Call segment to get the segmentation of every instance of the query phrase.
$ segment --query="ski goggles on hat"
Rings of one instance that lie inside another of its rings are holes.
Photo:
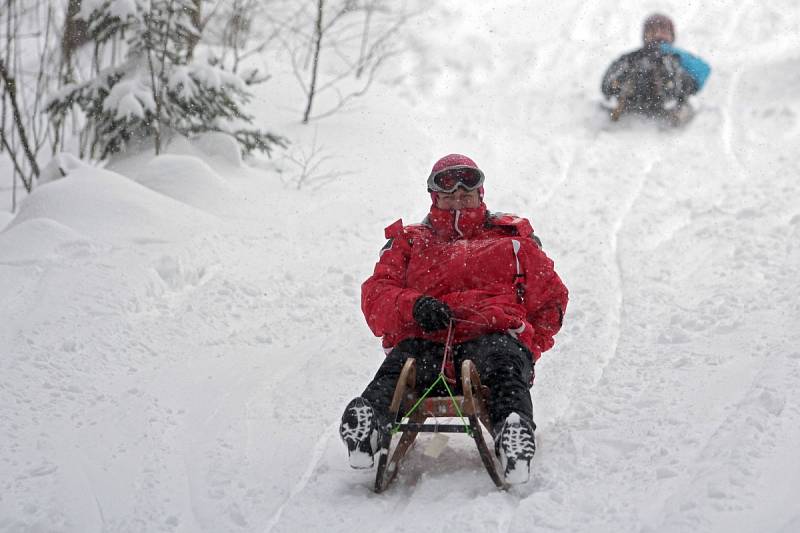
[[[484,180],[484,175],[482,171],[476,168],[467,166],[457,166],[444,169],[429,176],[427,184],[429,191],[445,193],[453,193],[459,186],[469,191],[473,190],[481,186]]]

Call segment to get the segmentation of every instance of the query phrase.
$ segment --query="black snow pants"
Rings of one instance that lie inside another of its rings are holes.
[[[489,415],[494,428],[502,423],[510,413],[515,412],[533,423],[532,402],[529,389],[533,373],[532,355],[524,345],[509,334],[493,333],[456,345],[453,349],[457,386],[460,391],[460,368],[463,360],[471,359],[479,372],[482,384],[490,388],[491,395],[488,401]],[[441,367],[445,345],[422,339],[408,339],[399,343],[388,355],[372,380],[361,395],[372,404],[378,418],[389,424],[388,413],[395,387],[405,361],[412,356],[416,361],[416,388],[421,395],[438,377]],[[439,384],[430,394],[434,396],[446,396],[447,392],[443,385]]]

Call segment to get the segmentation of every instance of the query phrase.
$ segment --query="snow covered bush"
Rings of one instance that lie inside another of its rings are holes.
[[[270,154],[274,146],[286,146],[286,140],[279,135],[248,127],[253,118],[240,109],[250,98],[245,82],[236,74],[193,60],[193,50],[200,37],[198,26],[200,2],[196,0],[82,0],[80,17],[87,21],[87,34],[95,45],[95,54],[100,55],[105,47],[125,47],[124,61],[99,70],[95,77],[85,82],[68,84],[51,99],[47,109],[54,121],[62,120],[76,106],[84,113],[91,136],[89,155],[103,159],[121,150],[137,139],[153,139],[156,153],[160,152],[165,139],[174,133],[189,137],[205,131],[223,131],[235,137],[245,154],[255,150]]]

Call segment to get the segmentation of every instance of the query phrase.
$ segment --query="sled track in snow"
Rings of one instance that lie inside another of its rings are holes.
[[[549,189],[545,195],[537,202],[541,205],[548,205],[555,194],[568,180],[571,174],[577,155],[578,149],[573,147],[567,155],[559,163],[562,167],[561,171],[557,180]]]
[[[720,132],[723,149],[726,157],[732,166],[739,180],[744,180],[746,176],[746,169],[739,159],[734,148],[734,139],[736,130],[734,105],[736,100],[738,87],[743,74],[750,66],[749,60],[740,68],[734,70],[727,88],[724,106],[722,110],[723,120],[723,125]],[[725,42],[730,43],[736,39],[736,31],[745,12],[750,8],[752,1],[748,1],[740,4],[734,12],[725,33]]]
[[[648,178],[655,165],[654,159],[646,163],[642,173],[642,177],[638,180],[636,189],[629,199],[620,216],[617,220],[613,228],[610,239],[611,251],[613,255],[616,272],[616,295],[614,325],[614,335],[609,352],[609,356],[604,363],[604,367],[617,356],[619,341],[621,337],[622,323],[624,312],[625,298],[624,293],[625,287],[623,263],[619,248],[619,237],[626,220],[636,204],[643,191]],[[602,379],[603,372],[600,375]]]
[[[788,437],[783,436],[786,429],[794,424],[790,419],[798,419],[797,411],[784,413],[788,406],[786,390],[791,390],[791,382],[797,379],[798,371],[782,374],[783,369],[778,358],[784,357],[775,353],[763,360],[748,386],[737,394],[737,403],[732,405],[729,414],[721,418],[694,456],[691,469],[681,475],[681,482],[674,487],[672,498],[664,498],[664,504],[671,499],[679,501],[699,497],[699,505],[690,507],[687,512],[675,513],[664,512],[664,529],[674,529],[675,524],[681,524],[688,520],[692,524],[701,524],[710,511],[715,514],[731,508],[751,510],[755,508],[758,493],[765,489],[762,468],[765,460],[773,454]],[[722,472],[713,462],[722,453],[728,454],[732,467]],[[765,384],[781,382],[785,385],[780,389]],[[745,491],[732,489],[730,485],[749,488]],[[780,531],[795,531],[787,528]]]
[[[338,422],[334,422],[325,430],[315,444],[308,466],[306,470],[292,489],[289,495],[273,515],[263,533],[270,533],[279,522],[284,510],[288,504],[292,502],[295,497],[302,492],[309,482],[322,458],[326,447],[332,435],[337,432]]]
[[[513,502],[509,502],[509,505],[502,512],[498,522],[498,533],[509,533],[514,519],[519,509],[522,498],[515,494],[508,497],[509,501],[513,496]],[[531,468],[535,470],[535,462]]]
[[[750,0],[749,1],[743,2],[738,5],[733,14],[725,31],[725,36],[724,41],[729,44],[735,40],[737,36],[736,32],[742,19],[743,15],[751,6],[753,2]]]
[[[738,70],[733,73],[728,89],[724,107],[722,112],[723,116],[723,126],[720,133],[723,148],[727,158],[736,173],[736,177],[740,180],[744,180],[746,173],[745,169],[735,152],[734,145],[735,128],[733,119],[734,113],[734,105],[736,98],[737,89],[744,70]]]
[[[603,378],[607,367],[617,356],[621,337],[624,314],[625,298],[624,294],[625,286],[623,260],[619,246],[619,236],[625,226],[626,221],[636,205],[644,190],[649,178],[659,159],[656,157],[648,159],[635,183],[633,192],[620,210],[620,215],[616,220],[609,235],[609,265],[613,270],[612,278],[615,285],[613,306],[609,308],[612,312],[609,326],[612,331],[610,343],[606,351],[606,356],[598,359],[600,367],[593,382],[587,386],[587,390],[596,388]],[[564,420],[571,409],[568,405],[558,418]]]

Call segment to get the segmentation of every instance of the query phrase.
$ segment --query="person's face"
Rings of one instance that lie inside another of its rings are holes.
[[[644,40],[645,44],[649,44],[659,42],[673,43],[673,39],[672,34],[668,27],[664,25],[653,25],[646,29],[644,36]]]
[[[478,190],[477,188],[470,191],[460,187],[451,193],[437,193],[436,207],[440,209],[449,210],[456,210],[474,208],[479,207],[481,202]]]

